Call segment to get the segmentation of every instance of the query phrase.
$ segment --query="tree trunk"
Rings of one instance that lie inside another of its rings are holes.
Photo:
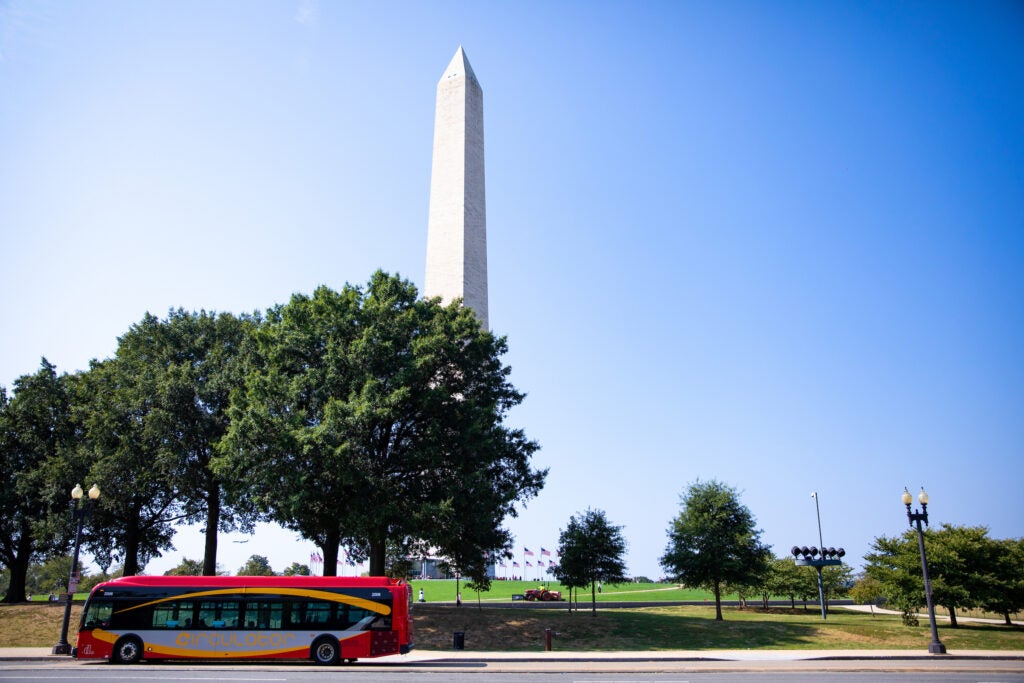
[[[713,586],[713,593],[715,601],[716,613],[716,621],[722,621],[723,617],[721,607],[721,589],[720,584],[716,581]]]
[[[216,576],[216,563],[218,543],[218,533],[221,497],[219,484],[214,477],[208,476],[207,509],[205,535],[205,546],[203,568],[203,576]]]
[[[386,544],[384,538],[370,539],[369,564],[369,576],[386,576]]]
[[[592,580],[591,586],[592,594],[592,616],[596,616],[596,581]]]
[[[125,540],[123,574],[125,576],[134,576],[138,574],[141,568],[139,567],[138,560],[140,541],[139,521],[137,512],[133,512],[131,517],[128,521],[125,532]]]
[[[339,554],[340,532],[337,528],[333,528],[327,531],[325,538],[325,542],[322,548],[323,554],[323,576],[328,576],[333,577],[337,576],[337,563]]]
[[[950,623],[951,628],[957,628],[958,626],[956,615],[954,607],[951,606],[947,608],[949,613]]]
[[[30,563],[32,543],[30,526],[26,520],[22,520],[20,534],[17,544],[16,555],[8,566],[9,578],[7,593],[0,602],[7,603],[20,603],[26,600],[27,571]]]
[[[1008,610],[1003,613],[1005,621],[1004,622],[1005,625],[1009,626],[1013,625],[1011,620],[1010,613]]]

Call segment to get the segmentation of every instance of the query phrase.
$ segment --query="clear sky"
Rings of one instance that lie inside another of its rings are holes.
[[[42,355],[68,373],[115,352],[116,338],[148,311],[163,317],[171,307],[239,312],[265,309],[322,284],[364,283],[378,267],[423,283],[435,86],[461,43],[484,89],[491,328],[509,339],[513,383],[529,396],[510,418],[543,446],[534,462],[551,470],[546,488],[511,524],[517,549],[553,548],[570,515],[594,506],[625,528],[630,572],[656,578],[669,524],[687,483],[715,478],[737,488],[778,555],[818,539],[812,491],[819,491],[824,544],[845,547],[856,567],[875,536],[899,534],[906,526],[901,489],[928,487],[932,522],[988,526],[997,538],[1024,536],[1020,499],[1024,476],[1024,6],[1019,2],[530,2],[64,2],[0,0],[0,385],[37,370]],[[290,533],[263,526],[254,538],[224,537],[219,561],[233,572],[253,553],[267,555],[278,570],[314,550]],[[203,554],[199,530],[187,529],[176,537],[177,550],[149,564],[154,573]]]

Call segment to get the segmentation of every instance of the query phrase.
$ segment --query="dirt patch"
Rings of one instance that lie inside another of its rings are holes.
[[[59,638],[64,612],[64,604],[39,603],[19,605],[0,605],[0,647],[38,647],[55,645]],[[82,605],[73,603],[68,636],[69,642],[74,643],[77,636],[77,628]]]

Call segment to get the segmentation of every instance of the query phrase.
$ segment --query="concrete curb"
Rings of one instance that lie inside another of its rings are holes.
[[[397,655],[359,661],[367,663],[419,665],[453,663],[553,663],[586,662],[621,663],[638,662],[749,662],[848,661],[980,660],[1001,661],[1024,661],[1024,650],[992,651],[952,651],[944,655],[935,655],[916,650],[708,650],[700,651],[602,652],[504,652],[456,651],[415,651],[407,655]],[[77,662],[69,656],[51,654],[49,648],[0,648],[0,661],[26,661]]]

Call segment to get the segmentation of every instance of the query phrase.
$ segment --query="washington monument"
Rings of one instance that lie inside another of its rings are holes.
[[[476,313],[484,329],[488,329],[488,309],[483,109],[482,89],[460,45],[440,80],[437,88],[429,212],[424,297],[440,297],[445,304],[459,298]]]

